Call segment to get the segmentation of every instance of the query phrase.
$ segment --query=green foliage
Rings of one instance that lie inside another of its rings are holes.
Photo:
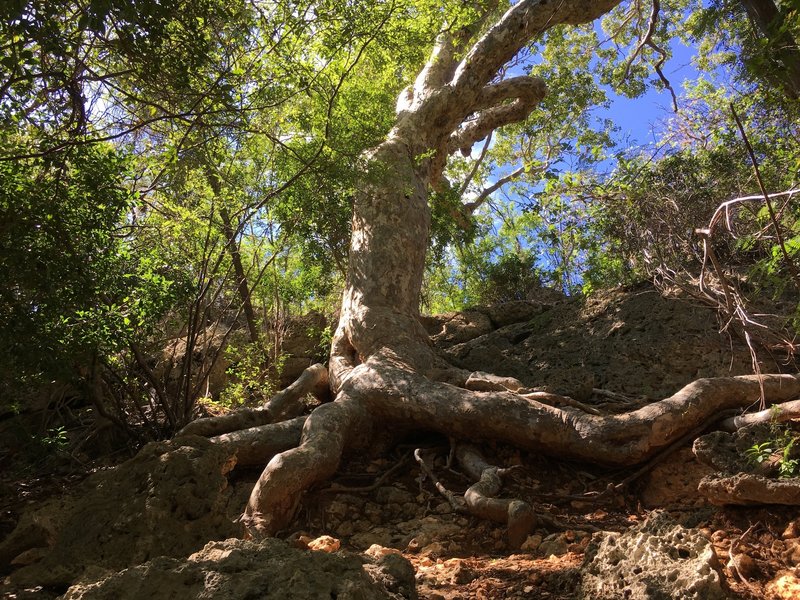
[[[151,0],[9,0],[0,6],[0,314],[1,382],[25,386],[29,380],[62,378],[91,385],[124,426],[150,422],[156,436],[190,418],[199,391],[186,371],[177,390],[150,367],[161,362],[164,346],[180,336],[188,349],[212,323],[238,328],[248,302],[266,331],[275,331],[291,316],[314,308],[332,315],[345,277],[353,200],[366,175],[359,170],[362,153],[382,140],[395,122],[395,98],[412,82],[442,27],[456,30],[474,19],[483,5],[452,0],[279,2]],[[530,297],[543,285],[574,294],[678,270],[696,274],[701,256],[694,229],[705,225],[720,202],[755,192],[751,169],[727,106],[733,98],[752,140],[768,190],[781,191],[797,185],[800,169],[796,110],[770,82],[781,81],[782,59],[774,37],[758,34],[735,0],[681,0],[662,6],[651,40],[669,56],[677,39],[697,46],[701,79],[685,85],[680,112],[654,131],[659,150],[631,148],[602,113],[615,93],[632,98],[665,86],[655,72],[658,50],[638,43],[649,17],[646,5],[623,3],[598,25],[553,28],[518,56],[506,76],[526,73],[545,79],[550,93],[526,121],[495,132],[479,158],[452,159],[446,173],[452,185],[431,194],[431,243],[423,304],[433,311]],[[735,235],[716,239],[718,256],[754,284],[776,295],[792,292],[785,258],[761,202],[743,203],[730,213]],[[232,405],[262,399],[271,392],[266,366],[280,350],[262,341],[239,348],[225,402]],[[800,212],[796,197],[776,204],[786,253],[800,260]],[[798,39],[797,9],[781,2],[782,31]],[[491,194],[483,192],[511,172],[514,180]],[[481,199],[476,216],[467,216],[464,204]]]
[[[744,451],[746,458],[755,465],[762,465],[770,461],[774,461],[777,467],[777,475],[781,478],[794,477],[800,475],[800,460],[794,451],[794,447],[799,438],[787,427],[783,427],[774,422],[770,428],[770,439],[756,443]]]
[[[46,435],[40,438],[40,443],[45,451],[48,453],[59,453],[63,452],[67,449],[69,442],[68,435],[65,426],[60,426],[58,427],[49,429]]]
[[[226,350],[226,355],[232,362],[226,371],[231,380],[220,396],[219,404],[227,409],[243,406],[256,406],[264,403],[269,400],[276,390],[273,387],[275,379],[281,372],[284,355],[275,356],[257,344],[231,345]]]
[[[0,162],[0,331],[0,345],[8,359],[3,366],[3,377],[45,375],[49,377],[87,361],[99,347],[111,352],[120,347],[120,339],[129,329],[128,307],[120,304],[131,286],[123,275],[128,271],[124,216],[131,203],[131,195],[122,185],[126,167],[123,159],[109,147],[95,145],[74,148],[67,153],[19,161]]]
[[[773,447],[774,443],[771,441],[761,443],[757,443],[745,450],[745,455],[754,463],[761,464],[771,457],[775,450]]]

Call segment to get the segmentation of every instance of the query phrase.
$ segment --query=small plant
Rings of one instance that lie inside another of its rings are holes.
[[[49,429],[47,435],[40,438],[40,444],[46,451],[58,453],[65,451],[69,442],[67,432],[64,426]]]
[[[240,346],[229,346],[226,350],[226,355],[231,362],[231,366],[226,371],[231,380],[221,394],[217,403],[221,408],[230,409],[243,406],[260,404],[269,399],[274,391],[274,383],[271,379],[272,373],[280,373],[285,357],[281,356],[270,365],[269,352],[258,344],[247,344]]]
[[[763,442],[754,444],[743,452],[748,460],[756,465],[769,465],[777,467],[777,475],[781,478],[797,477],[800,473],[800,458],[793,458],[793,449],[798,437],[792,434],[791,429],[778,427],[774,421],[771,427],[771,438]]]
[[[800,459],[794,458],[790,458],[792,448],[798,437],[792,437],[786,445],[785,445],[781,454],[781,459],[779,463],[779,477],[784,478],[793,477],[798,474],[798,468],[800,465]]]
[[[773,441],[767,441],[762,443],[758,443],[745,450],[746,457],[752,462],[756,464],[761,464],[771,457],[775,451]]]

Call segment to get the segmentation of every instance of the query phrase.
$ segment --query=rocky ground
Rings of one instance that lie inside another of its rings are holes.
[[[411,578],[421,599],[532,598],[659,598],[652,590],[680,584],[684,598],[799,598],[800,590],[800,492],[794,506],[715,506],[697,492],[699,482],[715,470],[697,461],[689,443],[646,468],[613,471],[487,443],[480,447],[488,461],[501,467],[515,467],[501,495],[521,499],[535,507],[540,520],[520,548],[509,548],[505,526],[457,513],[414,458],[415,449],[443,486],[458,495],[473,483],[449,462],[450,442],[435,435],[415,435],[374,456],[349,457],[332,481],[306,495],[290,528],[281,535],[289,545],[219,541],[202,548],[206,540],[229,538],[238,529],[232,521],[241,510],[259,471],[233,469],[200,438],[180,447],[157,443],[115,471],[114,486],[101,470],[82,485],[92,513],[58,497],[86,473],[76,472],[38,479],[5,470],[1,475],[0,534],[0,555],[20,520],[41,538],[40,547],[13,556],[13,571],[0,588],[6,598],[54,597],[70,589],[67,598],[163,597],[166,589],[175,597],[271,597],[408,598]],[[423,319],[435,343],[460,367],[519,378],[528,386],[568,395],[605,412],[619,412],[668,395],[695,378],[750,373],[750,354],[738,341],[719,334],[714,314],[689,302],[666,300],[649,287],[599,294],[583,304],[552,294],[541,299]],[[332,556],[308,567],[306,547]],[[266,578],[253,573],[267,563],[277,574]],[[26,507],[39,507],[38,517],[20,517]],[[764,361],[764,372],[792,368]]]

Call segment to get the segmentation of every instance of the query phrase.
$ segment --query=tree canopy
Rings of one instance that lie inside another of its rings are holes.
[[[442,33],[487,27],[509,7],[501,3],[431,2],[427,0],[348,1],[176,0],[15,0],[0,7],[0,345],[6,357],[0,379],[22,403],[32,382],[67,380],[109,418],[138,436],[159,436],[185,425],[203,393],[202,377],[221,357],[200,340],[213,334],[252,348],[254,365],[277,356],[279,323],[294,313],[337,310],[346,273],[353,205],[365,150],[376,146],[395,124],[396,98],[410,86]],[[420,303],[429,312],[524,298],[542,285],[573,295],[647,279],[697,292],[735,316],[752,293],[795,298],[800,284],[800,205],[796,193],[800,171],[798,84],[800,13],[791,1],[623,2],[596,22],[553,27],[526,45],[492,79],[498,85],[524,75],[547,83],[543,101],[523,121],[467,137],[460,154],[446,163],[430,197],[432,226]],[[615,105],[638,111],[636,99],[655,90],[673,109],[654,124],[652,142],[631,145],[613,119]],[[165,375],[155,358],[177,336],[206,353]],[[693,78],[675,81],[665,65],[682,46],[691,48]],[[797,302],[779,326],[799,327]],[[260,382],[262,369],[249,369],[241,375]]]

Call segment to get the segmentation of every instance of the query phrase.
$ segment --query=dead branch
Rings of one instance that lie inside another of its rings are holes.
[[[365,486],[346,486],[334,482],[327,488],[320,490],[320,493],[366,493],[374,491],[378,488],[391,476],[402,468],[408,461],[408,454],[405,454],[390,468],[374,480],[372,484]]]
[[[787,267],[791,272],[795,286],[800,289],[800,274],[793,260],[786,249],[779,223],[778,223],[772,203],[760,173],[760,169],[753,149],[747,136],[741,121],[732,102],[730,107],[738,129],[741,135],[754,169],[755,176],[767,208],[775,233],[776,239],[783,255]]]
[[[464,514],[467,510],[464,500],[456,495],[445,487],[438,478],[422,457],[420,447],[414,450],[414,458],[424,473],[431,481],[437,490],[449,503],[455,512]]]

